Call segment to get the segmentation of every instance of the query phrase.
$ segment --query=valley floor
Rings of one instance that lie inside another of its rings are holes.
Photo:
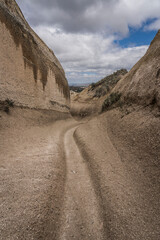
[[[53,122],[50,120],[46,123],[42,121],[35,124],[21,120],[19,125],[15,119],[5,122],[2,115],[0,127],[0,240],[6,240],[24,239],[29,240],[43,239],[48,240],[87,240],[92,239],[101,240],[158,240],[160,219],[159,213],[160,207],[160,184],[159,180],[160,136],[160,120],[144,109],[138,109],[124,116],[117,110],[113,110],[87,121],[76,121],[70,118]],[[30,115],[29,121],[33,118]],[[8,115],[6,119],[12,117]]]

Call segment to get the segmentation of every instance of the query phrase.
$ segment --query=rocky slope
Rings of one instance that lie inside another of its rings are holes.
[[[97,96],[96,91],[101,94],[101,85],[104,81],[76,96],[77,100],[77,112],[81,115],[83,109],[90,111],[93,107],[94,112],[101,109],[103,101],[115,92],[121,92],[121,98],[126,101],[126,105],[112,109],[94,117],[89,122],[88,119],[78,122],[71,118],[60,121],[52,121],[62,118],[68,118],[68,89],[62,68],[53,54],[29,27],[19,9],[14,1],[0,1],[0,34],[1,43],[0,86],[0,117],[0,240],[31,239],[58,240],[62,239],[97,240],[159,240],[160,204],[159,206],[160,193],[159,189],[160,183],[159,172],[160,150],[159,146],[160,140],[160,119],[158,113],[155,117],[151,110],[154,104],[157,112],[159,104],[159,70],[152,65],[152,60],[158,67],[158,56],[159,32],[148,51],[147,65],[144,61],[145,57],[126,75],[113,84],[104,96]],[[25,51],[29,45],[31,52]],[[47,79],[45,74],[46,67],[48,71]],[[57,80],[55,78],[57,71],[59,74]],[[151,66],[150,71],[144,67]],[[17,28],[9,28],[13,25]],[[133,80],[132,90],[130,87]]]
[[[144,239],[153,240],[157,240],[159,236],[159,229],[158,225],[160,221],[159,212],[159,202],[160,194],[159,190],[160,182],[159,174],[160,170],[160,150],[159,146],[160,140],[160,133],[159,129],[160,123],[160,60],[160,30],[156,36],[144,57],[123,77],[115,85],[107,94],[99,98],[90,97],[90,91],[86,90],[76,96],[79,103],[79,108],[76,113],[76,107],[74,113],[79,115],[84,114],[83,110],[83,106],[85,107],[87,102],[97,107],[97,114],[100,109],[104,111],[92,118],[86,123],[78,127],[74,134],[75,140],[84,159],[87,164],[93,182],[94,188],[99,199],[99,203],[102,216],[106,239],[119,240],[126,240],[130,239],[137,240]],[[96,108],[94,108],[92,113],[95,113]]]
[[[110,109],[114,106],[118,106],[136,104],[144,107],[149,106],[156,112],[156,116],[159,112],[160,104],[160,30],[159,30],[146,53],[133,67],[127,74],[122,73],[121,78],[114,82],[110,88],[109,84],[110,80],[110,76],[102,80],[97,83],[90,86],[83,91],[72,98],[72,109],[73,115],[87,115],[92,113],[99,112]],[[107,83],[107,86],[104,86],[104,83]]]
[[[95,190],[99,200],[100,210],[103,222],[105,233],[105,239],[114,240],[139,240],[143,239],[148,240],[157,240],[159,237],[159,226],[160,218],[159,214],[160,208],[159,202],[160,196],[160,178],[159,174],[160,170],[160,150],[159,146],[160,140],[160,133],[159,129],[160,123],[160,118],[153,115],[149,108],[144,109],[141,105],[133,111],[125,115],[117,108],[106,112],[93,118],[85,124],[79,126],[74,134],[75,140],[79,148],[84,160],[88,167],[93,184]]]
[[[125,75],[127,74],[127,70],[125,69],[121,69],[106,77],[96,83],[93,83],[87,87],[81,92],[77,94],[71,94],[71,112],[74,117],[75,115],[82,116],[87,116],[92,115],[96,113],[101,112],[102,106],[103,103],[106,97],[110,94],[112,90],[120,79]]]
[[[64,112],[69,112],[69,106],[70,98],[68,85],[63,68],[53,53],[45,44],[34,32],[28,24],[17,4],[14,0],[0,0],[0,46],[1,50],[0,59],[0,97],[1,103],[7,99],[12,100],[14,105],[37,109],[54,110]]]
[[[132,103],[135,102],[136,104],[145,105],[143,106],[150,105],[156,105],[160,108],[160,29],[152,42],[148,50],[144,56],[140,60],[130,71],[122,80],[118,82],[117,86],[115,87],[114,91],[118,91],[122,93],[124,100]]]

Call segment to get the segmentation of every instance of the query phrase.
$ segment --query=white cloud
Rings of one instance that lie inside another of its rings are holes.
[[[66,72],[67,77],[70,82],[92,82],[98,80],[106,75],[111,73],[116,70],[122,68],[127,68],[128,70],[142,57],[146,51],[148,46],[131,46],[127,48],[123,48],[115,44],[115,40],[121,39],[129,34],[129,27],[137,28],[137,29],[143,26],[145,30],[157,30],[160,26],[160,0],[77,0],[22,0],[17,0],[21,7],[28,21],[41,38],[45,41],[54,52],[62,64]],[[149,25],[145,24],[147,20],[152,20],[157,19],[156,21]]]
[[[140,27],[148,19],[160,18],[160,0],[94,0],[31,0],[18,0],[18,2],[22,7],[28,20],[32,26],[39,26],[44,24],[52,27],[59,26],[66,32],[84,32],[89,32],[96,33],[100,32],[111,33],[119,33],[123,36],[127,35],[129,26],[136,27]]]
[[[115,38],[112,34],[109,37],[105,38],[101,35],[91,33],[83,34],[65,33],[59,29],[48,27],[41,26],[35,29],[39,36],[47,43],[50,48],[52,48],[65,70],[69,82],[92,82],[98,80],[107,75],[118,69],[123,68],[129,69],[143,56],[146,51],[148,46],[133,47],[127,48],[122,48],[114,43]]]
[[[151,30],[149,31],[155,30],[159,30],[160,28],[160,19],[159,19],[155,20],[155,21],[144,28],[146,30]]]

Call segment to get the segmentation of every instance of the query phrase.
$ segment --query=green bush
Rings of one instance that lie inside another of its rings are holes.
[[[117,102],[118,102],[121,96],[121,93],[115,92],[116,93],[111,93],[110,96],[107,97],[103,103],[102,108],[102,112],[106,110],[108,109],[106,108],[108,108]]]
[[[110,91],[110,87],[108,83],[106,81],[105,86],[105,87],[108,93]]]
[[[91,90],[92,90],[96,87],[96,83],[92,83],[91,86]]]
[[[100,98],[100,97],[105,95],[107,93],[105,89],[103,87],[99,87],[101,88],[96,89],[96,91],[93,97],[97,97]]]

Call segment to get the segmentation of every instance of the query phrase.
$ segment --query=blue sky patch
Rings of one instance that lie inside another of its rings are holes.
[[[138,29],[132,28],[130,26],[129,31],[129,35],[127,37],[120,40],[116,40],[115,43],[120,45],[123,48],[132,47],[137,46],[150,45],[151,42],[154,38],[157,32],[158,31],[152,30],[154,31],[146,31],[145,32],[144,27],[142,27]],[[152,22],[148,21],[146,25],[145,23],[145,26],[149,25]]]

